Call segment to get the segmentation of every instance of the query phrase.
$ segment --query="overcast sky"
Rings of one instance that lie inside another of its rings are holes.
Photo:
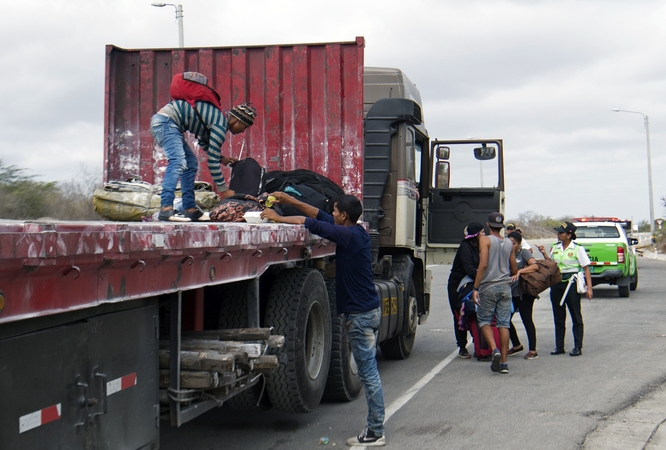
[[[505,139],[506,215],[513,219],[526,210],[557,218],[567,215],[608,215],[640,221],[649,219],[646,135],[641,115],[610,112],[614,108],[643,112],[650,120],[655,219],[665,215],[661,197],[666,194],[666,2],[646,0],[543,0],[420,0],[337,0],[255,0],[247,3],[218,0],[183,0],[185,46],[218,46],[340,41],[366,37],[365,65],[401,68],[422,92],[425,122],[431,138],[452,139],[472,137]],[[4,164],[14,164],[45,181],[68,181],[83,169],[101,171],[103,155],[103,104],[105,43],[125,48],[165,48],[179,45],[174,7],[155,8],[149,0],[33,0],[4,2],[0,19],[0,100],[0,157]]]

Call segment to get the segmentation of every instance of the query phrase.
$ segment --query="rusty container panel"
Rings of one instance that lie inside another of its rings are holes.
[[[122,180],[138,176],[145,181],[156,184],[161,183],[166,165],[164,153],[154,142],[149,128],[151,116],[170,100],[169,87],[172,75],[185,71],[198,71],[208,76],[209,82],[220,93],[223,108],[228,109],[241,102],[250,102],[258,111],[257,121],[245,133],[235,136],[229,133],[222,150],[224,155],[239,158],[252,157],[268,170],[290,170],[302,168],[325,174],[350,194],[360,196],[362,191],[363,111],[363,64],[364,38],[357,38],[354,42],[265,46],[172,49],[123,49],[110,45],[106,48],[105,112],[105,181]],[[198,154],[200,167],[197,179],[211,182],[204,154],[192,147]],[[226,168],[225,179],[229,179],[230,172]],[[189,143],[194,144],[193,136],[188,136]]]

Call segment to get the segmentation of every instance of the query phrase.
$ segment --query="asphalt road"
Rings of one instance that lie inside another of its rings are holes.
[[[597,286],[592,301],[583,300],[585,331],[583,356],[574,358],[566,355],[552,356],[548,353],[554,348],[553,323],[548,291],[535,304],[539,359],[528,361],[519,356],[509,358],[510,375],[491,373],[489,363],[452,357],[457,350],[453,333],[453,324],[445,292],[449,267],[433,267],[432,310],[427,324],[420,326],[414,351],[407,361],[389,361],[378,357],[387,410],[391,414],[386,423],[387,448],[400,449],[579,449],[587,435],[602,425],[607,417],[633,404],[652,389],[666,383],[666,324],[664,320],[664,279],[666,275],[666,262],[639,258],[639,287],[629,298],[618,298],[616,286]],[[366,406],[363,396],[350,403],[322,404],[311,414],[287,414],[275,410],[251,413],[234,411],[225,407],[211,411],[177,429],[162,423],[161,448],[182,450],[235,449],[308,449],[338,447],[346,448],[345,439],[359,433],[365,424]],[[514,320],[525,347],[528,341],[517,315]],[[565,348],[571,350],[573,338],[568,327]],[[327,446],[319,444],[322,437],[330,439]],[[470,338],[469,350],[474,351]]]

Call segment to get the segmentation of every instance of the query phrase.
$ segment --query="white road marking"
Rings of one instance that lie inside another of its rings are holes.
[[[385,423],[398,411],[407,403],[425,386],[449,364],[453,360],[457,357],[458,350],[456,349],[436,366],[389,406],[385,411]],[[355,450],[367,450],[367,446],[351,446],[350,449]]]
[[[400,397],[396,400],[385,410],[385,424],[390,418],[395,413],[408,402],[426,385],[450,363],[454,359],[457,357],[458,350],[456,349],[448,356],[423,377]]]

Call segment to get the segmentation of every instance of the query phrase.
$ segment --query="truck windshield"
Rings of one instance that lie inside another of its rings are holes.
[[[576,231],[577,238],[619,238],[620,234],[616,226],[596,226],[592,227],[584,226],[579,226]]]
[[[450,178],[448,188],[461,188],[498,187],[500,182],[497,157],[483,161],[475,158],[474,149],[480,147],[479,143],[462,143],[453,145],[447,144],[450,149],[450,154],[448,159]],[[433,187],[437,186],[436,182],[437,178],[436,168],[433,166]],[[494,145],[496,155],[498,152]]]

